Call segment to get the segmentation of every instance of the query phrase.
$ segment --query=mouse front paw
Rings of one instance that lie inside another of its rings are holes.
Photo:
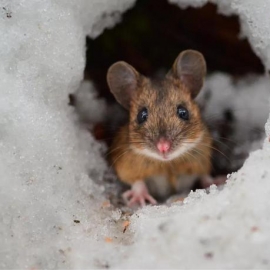
[[[151,204],[157,204],[157,202],[149,193],[147,187],[143,181],[137,181],[131,186],[133,187],[129,190],[123,193],[123,198],[127,201],[127,205],[130,207],[134,206],[135,205],[145,206],[147,201]]]

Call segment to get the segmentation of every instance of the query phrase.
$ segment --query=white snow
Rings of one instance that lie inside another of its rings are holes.
[[[264,125],[268,118],[269,114],[269,98],[265,98],[270,96],[269,78],[265,76],[261,76],[249,75],[237,81],[228,75],[221,73],[215,73],[207,77],[204,86],[202,90],[197,98],[197,102],[201,105],[203,118],[213,132],[213,137],[219,148],[225,155],[219,155],[227,167],[233,170],[243,165],[248,153],[261,148],[263,142],[265,137]],[[222,139],[218,131],[218,125],[224,125],[224,112],[230,112],[233,120],[229,127],[228,138]],[[226,164],[226,159],[230,159],[230,165]]]
[[[103,25],[100,19],[105,9],[109,13],[123,11],[135,1],[127,1],[123,4],[119,1],[80,1],[58,1],[54,0],[48,1],[38,0],[2,1],[0,3],[0,30],[1,34],[0,53],[1,62],[0,67],[1,86],[0,109],[0,121],[1,125],[0,136],[0,176],[1,220],[0,233],[1,242],[0,253],[0,269],[39,268],[74,268],[74,262],[66,256],[70,253],[80,261],[80,255],[73,251],[84,242],[87,247],[87,256],[94,258],[96,254],[89,255],[92,249],[96,251],[96,242],[109,234],[110,224],[102,229],[101,225],[114,217],[113,213],[100,214],[100,207],[105,200],[101,186],[94,183],[103,179],[103,175],[107,167],[101,155],[105,146],[96,143],[90,134],[76,126],[73,117],[73,111],[68,105],[68,95],[78,87],[82,79],[85,60],[85,34],[91,32],[94,36],[106,27],[114,24],[114,20],[107,19]],[[82,12],[90,24],[98,23],[95,29],[86,31],[78,18]],[[94,259],[88,266],[95,265]],[[81,223],[74,223],[78,219]]]
[[[101,122],[105,119],[106,113],[106,107],[107,105],[104,99],[99,99],[96,91],[93,85],[90,81],[83,81],[80,86],[74,94],[76,100],[74,106],[76,110],[76,114],[79,118],[79,120],[83,123],[95,124]]]
[[[269,10],[270,6],[270,0],[256,0],[256,4],[254,0],[191,0],[193,1],[185,0],[168,0],[170,3],[175,4],[182,8],[193,7],[201,7],[209,2],[216,4],[218,8],[218,12],[225,15],[230,15],[234,14],[239,16],[240,23],[241,27],[241,32],[240,36],[248,39],[254,51],[261,59],[265,66],[266,70],[270,71],[270,29],[269,18],[266,14],[265,10]]]
[[[133,5],[135,0],[93,0],[89,1],[25,0],[0,0],[0,30],[1,34],[0,53],[1,62],[0,67],[0,124],[0,200],[1,204],[0,219],[0,269],[109,268],[262,268],[269,269],[270,259],[270,203],[268,197],[270,190],[270,144],[268,140],[270,133],[270,119],[266,125],[267,136],[262,149],[252,153],[241,170],[231,175],[226,186],[220,191],[213,186],[208,195],[204,190],[193,193],[182,203],[171,206],[147,207],[133,214],[130,219],[130,225],[123,234],[123,223],[130,215],[109,205],[101,183],[108,168],[103,158],[104,145],[96,142],[89,133],[76,124],[72,108],[68,106],[68,95],[78,88],[82,79],[85,59],[85,34],[95,37],[106,27],[112,27],[119,19],[120,14]],[[266,69],[270,69],[270,20],[268,13],[270,1],[262,0],[242,0],[222,1],[215,0],[221,12],[239,14],[243,35],[248,38],[255,52],[261,57]],[[238,89],[246,88],[249,94],[252,89],[267,89],[268,79],[259,78],[247,84],[238,85]],[[169,0],[185,7],[189,4],[198,7],[208,2],[204,0]],[[229,78],[223,75],[219,85],[231,90]],[[239,113],[238,117],[250,119],[250,115]],[[246,101],[244,91],[239,91],[239,96]],[[102,107],[99,99],[93,106]],[[264,90],[266,103],[269,97]],[[259,121],[251,118],[253,122]]]

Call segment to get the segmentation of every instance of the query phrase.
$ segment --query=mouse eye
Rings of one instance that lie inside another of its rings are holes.
[[[148,116],[148,110],[145,108],[144,108],[140,110],[137,116],[137,118],[138,124],[142,124],[143,123],[147,120]]]
[[[187,121],[188,119],[189,121],[189,113],[187,109],[180,105],[177,107],[177,114],[179,118]]]

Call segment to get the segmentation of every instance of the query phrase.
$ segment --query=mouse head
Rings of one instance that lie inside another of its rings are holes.
[[[177,158],[196,146],[202,138],[204,130],[204,126],[201,120],[199,109],[194,100],[201,89],[206,72],[206,66],[204,58],[201,53],[191,50],[186,50],[179,54],[170,71],[162,81],[153,81],[145,77],[139,73],[131,66],[124,62],[117,62],[110,67],[107,74],[107,80],[111,91],[114,95],[117,101],[125,108],[130,111],[129,134],[129,138],[130,146],[138,153],[150,157],[165,161]]]

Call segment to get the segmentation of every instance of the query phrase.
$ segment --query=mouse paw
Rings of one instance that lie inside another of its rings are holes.
[[[130,207],[136,205],[145,206],[147,201],[151,204],[157,204],[157,201],[150,195],[146,186],[144,182],[142,181],[137,181],[131,186],[133,187],[129,190],[123,193],[123,198],[127,201],[127,205]]]

